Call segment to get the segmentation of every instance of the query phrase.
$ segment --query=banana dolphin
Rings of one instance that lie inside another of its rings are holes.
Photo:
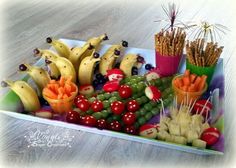
[[[99,71],[102,75],[106,75],[107,74],[107,70],[109,70],[113,68],[117,57],[119,57],[120,54],[123,47],[128,47],[128,42],[124,41],[122,41],[121,44],[116,45],[112,45],[101,58],[101,61],[99,65]]]
[[[50,37],[49,36],[46,40],[46,42],[50,44],[57,52],[60,56],[67,58],[69,58],[70,54],[71,54],[71,50],[66,44],[59,40],[53,39]]]
[[[50,81],[50,77],[47,71],[40,67],[34,66],[32,66],[28,64],[23,64],[19,65],[19,69],[21,73],[22,72],[29,74],[30,76],[36,84],[38,88],[39,93],[40,97],[42,95],[42,91],[45,86],[46,88],[46,86],[49,82]]]
[[[63,76],[66,78],[72,77],[72,82],[76,83],[76,74],[73,64],[67,59],[63,57],[57,56],[59,57],[53,58],[54,57],[48,58],[46,59],[46,63],[52,63],[56,64],[56,65],[58,68],[62,77]]]
[[[142,64],[143,63],[138,62],[137,58],[140,56],[136,54],[128,54],[126,55],[125,55],[120,64],[120,68],[124,73],[127,76],[131,76],[132,74],[132,68],[134,67],[141,68]]]
[[[32,112],[36,111],[40,109],[40,103],[36,92],[35,91],[27,82],[23,81],[14,81],[6,80],[1,82],[2,87],[8,87],[12,90],[18,95],[22,102],[24,107],[24,110],[28,112]]]
[[[53,63],[52,63],[48,65],[49,71],[49,75],[50,73],[51,78],[58,79],[60,75],[60,72],[56,65]],[[53,51],[47,50],[40,50],[36,48],[35,50],[34,48],[34,54],[37,55],[42,56],[40,57],[46,58],[48,56],[49,58],[49,56],[53,57],[54,53],[51,52]]]
[[[81,63],[79,67],[78,77],[80,85],[91,84],[92,84],[94,71],[96,63],[96,62],[100,61],[99,54],[94,51],[91,56],[87,57],[84,58]]]

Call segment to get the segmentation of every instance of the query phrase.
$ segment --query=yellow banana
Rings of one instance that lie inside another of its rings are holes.
[[[92,84],[93,76],[96,63],[96,62],[100,61],[99,54],[94,51],[91,56],[87,57],[84,58],[81,63],[79,67],[79,69],[78,76],[80,85],[91,84]]]
[[[49,73],[51,77],[51,78],[58,79],[60,75],[60,72],[56,65],[53,63],[47,65],[49,69]],[[37,55],[38,55],[44,58],[45,60],[45,58],[51,56],[52,58],[54,54],[55,55],[51,50],[41,50],[36,48],[34,51],[34,54]]]
[[[28,64],[22,64],[19,66],[19,70],[22,72],[29,74],[33,80],[36,84],[38,88],[39,94],[41,96],[43,88],[46,87],[46,86],[49,82],[50,81],[50,77],[47,71],[40,67],[34,66],[32,66]]]
[[[107,74],[107,70],[109,70],[113,68],[117,57],[119,57],[121,51],[123,47],[128,47],[128,42],[124,41],[122,41],[122,43],[118,45],[112,45],[101,58],[101,61],[99,65],[99,71],[102,75],[106,75]]]
[[[120,68],[124,73],[127,76],[131,76],[132,74],[132,68],[135,67],[140,68],[142,64],[137,61],[137,59],[139,55],[133,54],[129,54],[125,55],[120,64]]]
[[[58,56],[56,57],[47,58],[47,63],[52,63],[56,64],[56,65],[58,68],[62,77],[63,76],[66,78],[72,77],[72,82],[76,83],[76,73],[73,65],[68,59],[63,57]]]
[[[27,82],[23,81],[15,81],[5,80],[7,81],[2,81],[1,85],[4,87],[8,87],[12,90],[18,95],[22,102],[24,106],[24,110],[28,112],[32,112],[36,111],[40,109],[40,103],[36,92],[35,91]]]
[[[88,50],[92,50],[93,48],[90,44],[89,42],[88,44],[87,44],[82,47],[76,47],[72,49],[69,59],[74,66],[75,70],[77,71],[81,61],[83,61],[81,60],[87,56],[91,56],[89,55],[87,55],[86,51]]]
[[[46,39],[47,43],[48,43],[52,46],[54,47],[54,48],[60,56],[67,58],[69,58],[71,51],[70,49],[66,44],[59,40],[53,39],[49,37]]]
[[[88,41],[87,39],[87,41],[84,45],[84,46],[89,45],[93,46],[94,49],[92,50],[86,50],[84,54],[85,56],[89,56],[94,52],[92,51],[96,51],[100,49],[99,48],[102,42],[106,40],[108,40],[108,36],[105,34],[102,35],[97,37],[90,38]]]

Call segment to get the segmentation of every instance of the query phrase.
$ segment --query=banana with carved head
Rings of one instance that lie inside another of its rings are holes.
[[[80,85],[92,84],[93,79],[94,71],[96,64],[96,62],[100,61],[99,54],[94,51],[91,56],[87,57],[84,58],[81,63],[79,67],[79,69],[78,76]]]
[[[24,110],[27,112],[32,112],[36,111],[40,109],[40,104],[39,99],[36,92],[27,82],[18,80],[19,81],[15,81],[5,80],[6,81],[2,81],[1,84],[2,87],[8,87],[12,90],[18,95],[22,102],[24,107]]]
[[[102,75],[106,75],[107,74],[107,70],[109,70],[113,68],[115,64],[116,59],[118,58],[121,53],[122,48],[124,47],[128,47],[128,42],[124,41],[122,41],[121,44],[116,45],[112,45],[101,58],[101,61],[99,65],[99,71]]]

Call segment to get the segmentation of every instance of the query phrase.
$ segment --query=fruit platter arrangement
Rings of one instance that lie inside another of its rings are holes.
[[[224,77],[222,67],[223,62],[220,56],[223,50],[222,46],[218,47],[217,43],[209,42],[204,38],[197,38],[192,41],[186,40],[186,32],[184,28],[175,28],[171,25],[169,30],[162,30],[155,35],[155,50],[148,50],[128,47],[128,42],[123,40],[114,45],[101,44],[109,39],[107,33],[96,37],[89,38],[86,42],[77,40],[46,38],[46,42],[50,45],[51,49],[34,49],[33,55],[39,57],[39,61],[34,65],[23,63],[19,66],[18,71],[26,76],[17,81],[7,80],[2,80],[1,87],[11,89],[0,101],[2,112],[19,118],[71,128],[151,144],[199,154],[223,154],[224,149],[223,114],[224,88]],[[182,54],[186,48],[186,55]]]

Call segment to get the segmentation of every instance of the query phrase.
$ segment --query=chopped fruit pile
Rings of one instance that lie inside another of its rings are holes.
[[[76,92],[76,85],[72,82],[71,81],[72,78],[70,78],[66,79],[62,76],[59,81],[54,80],[50,80],[50,81],[47,85],[43,90],[43,95],[51,99],[63,99],[71,97],[72,94]]]
[[[198,92],[203,90],[206,84],[207,77],[206,75],[198,76],[195,74],[190,74],[190,71],[188,70],[186,70],[183,76],[178,77],[174,79],[174,83],[176,87],[186,92]]]

